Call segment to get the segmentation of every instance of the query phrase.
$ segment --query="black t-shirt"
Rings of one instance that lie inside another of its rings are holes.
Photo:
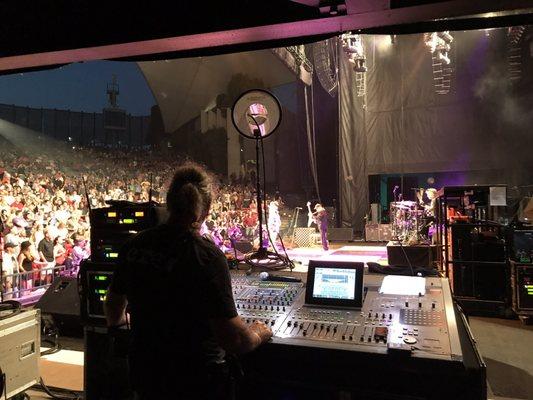
[[[176,380],[187,383],[202,379],[208,365],[220,363],[225,355],[223,350],[216,342],[208,320],[219,318],[231,319],[237,315],[231,288],[230,274],[224,254],[211,242],[199,236],[178,231],[173,227],[165,224],[139,233],[125,245],[120,254],[119,264],[113,278],[111,289],[114,293],[127,295],[131,316],[132,346],[130,353],[130,365],[132,377],[137,384],[142,381],[154,385],[153,379],[160,383],[176,384]]]
[[[48,262],[53,262],[54,260],[54,254],[53,249],[54,251],[54,246],[53,242],[48,240],[45,238],[39,242],[38,247],[38,251],[43,253],[43,254],[45,258]]]

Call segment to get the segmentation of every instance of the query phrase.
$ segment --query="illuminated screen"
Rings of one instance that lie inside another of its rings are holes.
[[[307,275],[305,298],[305,305],[312,305],[344,307],[359,308],[362,306],[363,292],[364,263],[360,262],[337,261],[327,260],[310,260]]]
[[[112,272],[96,271],[89,271],[88,274],[87,308],[87,314],[92,317],[104,318],[104,303],[106,299],[109,285],[111,280]]]
[[[313,297],[315,298],[334,299],[351,300],[355,299],[356,269],[331,268],[321,268],[319,267],[315,269],[313,291]]]

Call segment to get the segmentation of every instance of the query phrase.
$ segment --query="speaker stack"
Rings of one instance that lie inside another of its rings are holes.
[[[41,316],[46,325],[53,325],[58,329],[60,336],[68,336],[81,337],[83,333],[83,329],[80,316],[80,301],[78,289],[78,283],[75,277],[56,277],[51,285],[34,306],[41,310]]]

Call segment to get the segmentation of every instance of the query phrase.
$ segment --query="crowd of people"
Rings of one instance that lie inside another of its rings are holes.
[[[184,160],[161,153],[145,150],[129,150],[94,148],[75,148],[61,145],[26,151],[5,141],[0,144],[0,256],[3,292],[9,296],[17,297],[42,284],[49,284],[54,274],[63,273],[76,274],[81,261],[90,256],[90,223],[88,214],[89,208],[105,207],[108,200],[147,201],[151,195],[153,200],[161,203],[165,201],[168,184],[175,170]],[[219,185],[210,213],[203,227],[204,233],[209,234],[220,248],[230,248],[235,240],[252,240],[258,231],[258,219],[254,188],[242,177],[232,177],[231,182]]]

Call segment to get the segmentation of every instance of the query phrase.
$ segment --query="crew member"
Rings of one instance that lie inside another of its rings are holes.
[[[231,378],[226,361],[226,353],[247,353],[270,339],[272,332],[266,325],[257,322],[248,327],[237,314],[232,294],[229,271],[225,256],[213,243],[199,235],[199,228],[209,212],[212,198],[211,179],[205,170],[193,164],[187,164],[176,171],[167,194],[168,222],[140,233],[127,243],[120,253],[119,262],[106,301],[105,307],[108,326],[115,327],[126,322],[125,309],[128,304],[131,318],[132,343],[129,356],[131,380],[139,399],[177,398],[182,399],[231,399]]]
[[[328,223],[328,214],[324,207],[319,203],[314,206],[315,211],[313,214],[317,226],[321,235],[321,240],[322,246],[324,250],[329,250],[329,245],[327,237]]]

